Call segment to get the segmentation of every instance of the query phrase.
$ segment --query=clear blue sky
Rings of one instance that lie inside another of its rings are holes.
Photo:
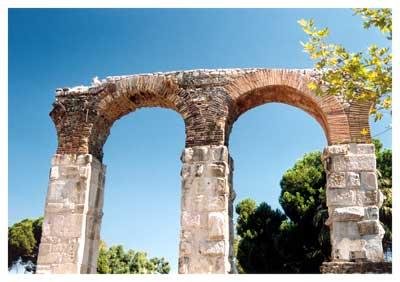
[[[48,115],[54,98],[54,91],[57,87],[90,84],[92,77],[149,72],[207,68],[267,67],[274,68],[310,68],[312,64],[298,42],[307,38],[296,23],[299,18],[314,18],[318,25],[331,27],[331,41],[339,42],[352,51],[363,49],[373,42],[383,45],[389,44],[376,30],[362,30],[361,20],[348,9],[249,9],[245,10],[225,9],[114,9],[110,10],[44,9],[10,9],[9,14],[9,225],[23,218],[39,217],[43,214],[51,158],[55,151],[57,139],[54,126]],[[104,162],[107,166],[104,213],[101,237],[109,245],[122,243],[125,247],[148,252],[149,256],[164,256],[172,263],[173,271],[177,271],[180,206],[180,155],[184,145],[184,124],[179,115],[171,110],[156,108],[145,108],[126,116],[114,124],[104,150]],[[241,199],[252,197],[259,202],[264,201],[279,209],[278,199],[280,191],[279,182],[283,173],[308,151],[321,150],[327,143],[320,125],[303,111],[290,106],[279,104],[267,104],[247,112],[235,123],[230,140],[230,151],[235,161],[234,188],[237,193],[236,204]],[[381,132],[391,121],[386,119],[372,127],[373,134]],[[391,132],[380,136],[386,147],[391,147]]]

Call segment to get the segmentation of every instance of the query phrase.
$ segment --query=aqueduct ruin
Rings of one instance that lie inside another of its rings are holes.
[[[376,163],[373,144],[369,144],[370,134],[362,135],[361,130],[369,127],[368,119],[370,104],[358,102],[348,103],[336,96],[317,96],[306,85],[317,77],[312,70],[259,69],[217,69],[213,70],[198,70],[111,77],[101,81],[96,80],[91,86],[57,89],[55,103],[50,115],[56,126],[58,138],[58,149],[52,160],[42,236],[39,253],[37,273],[95,273],[102,216],[105,172],[105,166],[102,162],[104,145],[114,122],[121,117],[142,107],[162,107],[172,109],[181,115],[185,124],[186,138],[185,147],[182,154],[181,219],[179,254],[179,273],[236,273],[233,261],[233,202],[235,195],[232,185],[233,161],[229,154],[229,135],[235,120],[243,113],[257,106],[271,102],[285,103],[302,109],[315,118],[324,130],[328,143],[323,155],[327,178],[326,190],[332,250],[332,261],[323,264],[322,272],[360,272],[372,271],[383,263],[382,239],[384,232],[379,220],[379,208],[382,204],[383,196],[377,186]]]

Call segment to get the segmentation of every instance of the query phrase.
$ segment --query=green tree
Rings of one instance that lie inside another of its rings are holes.
[[[243,273],[319,273],[319,268],[323,261],[330,260],[330,243],[328,227],[324,224],[328,216],[325,193],[325,186],[326,180],[320,152],[313,152],[306,155],[284,174],[280,183],[282,189],[279,200],[285,214],[282,214],[279,210],[273,211],[266,203],[262,203],[257,207],[256,203],[250,199],[242,200],[235,209],[239,216],[236,227],[238,237],[237,250],[237,259],[238,269]],[[382,150],[382,145],[378,140],[374,140],[376,147],[377,167],[379,178],[379,187],[386,197],[384,204],[380,211],[380,218],[386,230],[383,242],[385,251],[391,244],[391,217],[392,213],[391,192],[392,158],[390,149]]]
[[[309,54],[311,59],[315,61],[315,68],[320,71],[320,79],[310,83],[308,86],[318,94],[327,93],[333,95],[343,95],[346,100],[350,102],[356,100],[372,102],[371,115],[375,116],[375,121],[380,120],[385,110],[391,111],[392,73],[392,59],[391,46],[379,47],[375,44],[370,45],[367,51],[362,51],[354,53],[349,52],[341,44],[336,44],[328,43],[327,39],[330,33],[328,28],[318,29],[314,24],[313,19],[309,20],[301,19],[298,23],[309,37],[307,42],[302,44],[305,52]],[[364,9],[354,9],[355,14],[360,15],[364,20],[363,24],[364,28],[377,27],[389,41],[392,39],[392,14],[391,9]]]
[[[383,246],[385,251],[391,247],[392,237],[392,150],[388,149],[382,149],[382,145],[379,141],[375,139],[374,142],[376,150],[377,165],[378,183],[379,188],[385,196],[385,200],[380,210],[379,214],[380,220],[383,225],[385,230],[385,234],[383,240]]]
[[[36,272],[36,266],[39,246],[41,238],[43,218],[41,217],[35,219],[25,219],[15,224],[8,228],[8,268],[10,269],[18,264],[22,264],[27,272]]]
[[[147,258],[147,254],[143,252],[136,252],[132,250],[125,251],[121,245],[115,246],[107,247],[104,241],[100,240],[97,269],[98,273],[151,273],[155,273],[166,274],[170,272],[170,263],[163,258],[159,258],[155,257],[150,259]],[[36,269],[37,260],[42,231],[43,217],[36,219],[25,219],[15,224],[8,228],[8,266],[9,270],[19,264],[25,267],[25,271],[35,273]]]
[[[281,261],[282,261],[278,246],[279,227],[286,218],[286,216],[278,210],[272,210],[270,206],[265,203],[261,203],[257,208],[255,201],[250,199],[245,199],[236,206],[236,211],[239,215],[237,222],[237,233],[240,237],[237,250],[238,270],[248,273],[279,273],[283,272]]]
[[[280,183],[281,189],[281,193],[279,201],[286,214],[289,218],[290,227],[289,231],[297,238],[292,250],[298,250],[298,252],[291,254],[292,260],[296,266],[296,271],[307,273],[318,273],[321,263],[328,258],[330,254],[329,231],[328,227],[324,224],[328,217],[328,212],[326,204],[325,187],[326,179],[320,152],[313,152],[307,154],[300,160],[295,163],[294,167],[290,169],[284,174]]]
[[[108,249],[104,242],[101,242],[99,249],[99,254],[97,268],[97,272],[100,274],[166,274],[170,272],[170,263],[164,259],[166,258],[159,258],[155,257],[150,259],[147,258],[147,254],[144,252],[137,252],[130,249],[125,251],[122,245],[112,246]]]

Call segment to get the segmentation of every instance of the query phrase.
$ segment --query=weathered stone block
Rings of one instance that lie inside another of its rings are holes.
[[[366,251],[364,250],[359,250],[357,251],[350,251],[350,261],[365,261],[367,258]]]
[[[68,165],[76,162],[76,155],[74,154],[55,154],[52,159],[51,162],[52,168],[53,166],[62,165]]]
[[[182,189],[185,190],[190,190],[194,185],[194,181],[195,183],[196,179],[190,178],[182,178]]]
[[[220,239],[224,237],[225,220],[225,216],[224,213],[220,212],[210,212],[208,216],[208,221],[209,239]]]
[[[330,156],[330,161],[329,168],[330,166],[330,171],[339,172],[344,172],[348,171],[347,166],[347,162],[344,155],[335,155],[331,157]]]
[[[357,154],[370,154],[374,155],[375,153],[375,148],[374,144],[357,144]]]
[[[90,154],[79,154],[81,155],[77,155],[76,164],[81,165],[86,165],[95,162],[99,162]]]
[[[70,165],[68,166],[63,166],[59,167],[60,177],[64,178],[65,179],[70,179],[74,178],[79,177],[79,166],[74,165]]]
[[[191,185],[194,189],[196,194],[199,194],[211,196],[211,197],[220,195],[224,195],[228,193],[228,188],[229,188],[226,183],[226,180],[222,178],[208,177],[202,177],[200,178],[194,178]]]
[[[192,252],[192,248],[191,243],[190,243],[186,241],[181,241],[180,246],[180,254],[185,256],[186,255],[190,255]]]
[[[345,177],[346,173],[344,172],[332,172],[328,174],[327,181],[327,188],[345,188],[346,186],[346,179]]]
[[[200,226],[200,214],[193,214],[189,212],[183,211],[182,213],[181,220],[181,224],[183,228],[188,227],[196,227]]]
[[[60,258],[60,254],[56,253],[47,253],[42,255],[38,258],[37,263],[40,265],[49,265],[54,264],[59,262]],[[39,253],[41,250],[40,248]],[[43,271],[42,273],[44,273]]]
[[[353,221],[335,221],[332,223],[331,232],[331,240],[336,243],[340,243],[340,242],[344,243],[347,241],[357,240],[360,239],[360,234],[359,234],[357,222]],[[331,244],[334,245],[336,244]]]
[[[197,212],[207,211],[208,210],[206,205],[205,200],[204,202],[206,196],[204,195],[196,195],[194,198],[194,205],[192,204],[194,206],[194,210]],[[190,201],[188,207],[190,210]],[[187,198],[189,198],[188,196]]]
[[[360,177],[359,173],[352,172],[348,172],[347,174],[347,178],[346,185],[348,188],[359,188],[360,186]]]
[[[370,207],[365,207],[365,219],[370,220],[378,220],[379,218],[379,211],[378,207],[374,206]]]
[[[63,203],[54,203],[51,202],[47,203],[47,204],[45,208],[45,212],[50,213],[58,213],[63,211],[64,205]]]
[[[192,206],[192,201],[191,197],[188,196],[186,191],[183,191],[183,194],[181,198],[181,210],[184,211],[190,212],[192,210],[193,204]]]
[[[209,150],[208,146],[201,146],[197,147],[193,147],[193,152],[192,161],[195,162],[199,162],[208,161],[209,159]]]
[[[341,145],[333,145],[326,147],[324,153],[330,155],[346,155],[348,152],[350,148],[349,144],[343,144]]]
[[[197,177],[201,177],[203,175],[204,169],[204,165],[200,164],[198,164],[194,166],[194,176]]]
[[[333,220],[336,221],[358,221],[362,219],[364,215],[364,208],[362,207],[345,207],[341,208],[335,208],[333,212]]]
[[[225,177],[226,167],[225,163],[220,163],[218,164],[212,164],[207,166],[207,176],[214,177]]]
[[[186,148],[182,151],[181,160],[184,163],[190,163],[192,161],[194,152],[192,148]]]
[[[210,196],[208,202],[208,210],[211,211],[222,211],[226,210],[226,201],[225,196]]]
[[[225,251],[225,242],[223,241],[204,241],[200,246],[200,253],[211,256],[217,256],[224,255]]]
[[[178,266],[180,275],[181,274],[185,274],[189,273],[189,264],[190,258],[188,257],[180,257],[179,259]]]
[[[228,157],[229,155],[228,150],[226,146],[222,146],[218,147],[212,147],[211,152],[211,159],[214,161],[228,161]]]
[[[347,164],[347,170],[350,171],[375,171],[376,167],[376,160],[375,155],[346,155],[345,157],[345,161]]]
[[[192,239],[192,232],[188,230],[181,230],[181,239],[183,240],[190,241],[188,240]]]
[[[208,177],[201,177],[193,179],[192,187],[194,188],[195,194],[200,195],[208,195],[212,189],[213,179]]]
[[[355,206],[356,204],[356,192],[352,190],[344,189],[328,189],[327,192],[327,205],[330,206]]]
[[[384,260],[384,256],[382,242],[382,238],[384,233],[383,229],[379,224],[378,228],[380,229],[379,234],[375,235],[367,235],[363,236],[363,237],[365,244],[366,256],[368,261],[375,262],[383,262]]]
[[[59,171],[59,167],[57,166],[55,166],[51,168],[50,171],[50,179],[53,179],[51,180],[59,178],[60,174]]]
[[[51,247],[52,245],[47,243],[43,243],[42,245],[41,243],[39,247],[41,254],[46,256],[51,253]]]
[[[379,195],[378,191],[360,191],[357,196],[358,196],[359,199],[357,201],[359,205],[367,206],[372,205],[378,205],[379,201]]]
[[[365,220],[357,223],[359,232],[361,236],[375,234],[379,234],[380,229],[379,226],[380,223],[376,220]]]
[[[79,169],[79,173],[80,177],[84,178],[88,178],[90,172],[90,168],[86,167],[80,167]]]
[[[378,188],[377,177],[375,172],[361,172],[361,188],[365,190],[377,190]]]
[[[229,186],[227,182],[224,178],[217,178],[216,181],[216,185],[215,190],[218,195],[224,195],[228,193],[229,191]]]

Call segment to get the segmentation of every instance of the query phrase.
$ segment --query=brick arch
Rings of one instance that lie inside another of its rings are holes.
[[[208,100],[204,92],[193,89],[186,89],[178,80],[176,75],[161,74],[159,75],[136,75],[119,80],[102,91],[98,105],[96,107],[98,114],[106,119],[110,123],[107,129],[102,131],[106,133],[106,138],[113,123],[121,117],[142,107],[161,107],[171,109],[181,115],[185,125],[185,147],[189,147],[203,145],[223,145],[224,123],[227,111],[225,108],[220,108],[219,100],[223,99],[220,93],[213,93],[213,101]],[[213,115],[209,113],[210,109],[214,111]],[[98,136],[93,142],[99,141]]]
[[[121,117],[142,107],[160,107],[172,109],[182,115],[182,98],[180,95],[183,90],[173,81],[163,76],[132,76],[117,81],[111,85],[99,95],[99,102],[96,108],[100,115],[102,115],[109,120],[113,122]]]
[[[122,117],[143,107],[158,107],[170,109],[178,113],[183,119],[186,127],[184,104],[182,97],[184,93],[183,89],[179,88],[175,82],[163,76],[149,75],[151,76],[133,76],[121,79],[109,86],[99,96],[99,101],[96,107],[98,114],[108,121],[103,129],[97,134],[93,134],[93,142],[99,142],[96,147],[102,148],[107,139],[114,122]],[[104,123],[100,123],[98,127],[102,127]]]
[[[234,101],[235,106],[231,116],[231,126],[238,117],[245,112],[253,108],[266,103],[277,102],[287,104],[304,110],[317,120],[323,129],[328,142],[328,144],[345,143],[351,142],[351,132],[347,114],[344,106],[340,103],[336,97],[328,95],[318,96],[306,86],[311,80],[310,73],[306,71],[294,70],[283,70],[265,69],[246,74],[234,80],[229,84],[225,88]]]
[[[144,76],[139,75],[126,77],[103,84],[96,89],[96,87],[88,90],[74,92],[70,90],[65,94],[57,94],[57,99],[50,114],[56,126],[58,138],[58,143],[57,154],[91,154],[102,161],[103,153],[103,147],[109,135],[114,122],[125,115],[143,107],[161,107],[170,109],[175,111],[181,115],[185,122],[185,127],[187,132],[187,118],[190,116],[184,100],[185,90],[179,88],[175,82],[162,75],[154,75]]]

